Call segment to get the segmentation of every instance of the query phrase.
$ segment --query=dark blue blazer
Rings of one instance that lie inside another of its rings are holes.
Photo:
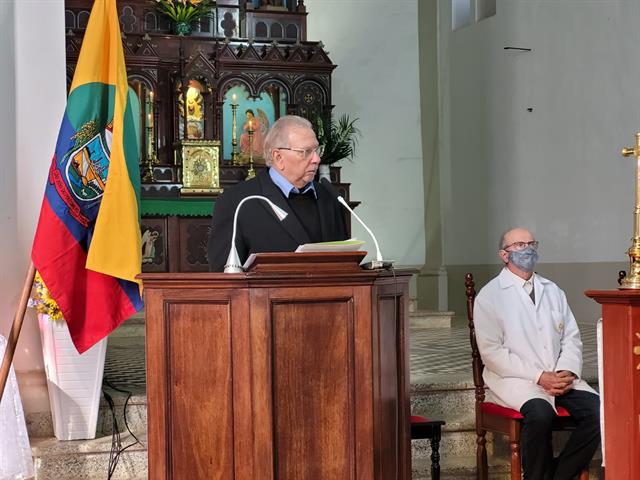
[[[272,181],[267,170],[263,170],[253,179],[239,183],[224,191],[214,204],[212,227],[208,245],[208,258],[211,271],[222,271],[226,262],[230,247],[233,225],[233,217],[237,206],[241,200],[250,195],[261,195],[268,198],[289,214],[283,221],[279,221],[269,206],[264,202],[258,199],[245,202],[241,208],[238,218],[236,245],[240,259],[243,263],[251,253],[274,252],[293,252],[299,245],[310,242],[309,236],[298,219],[289,206],[287,200],[281,190]],[[343,208],[335,198],[335,193],[323,184],[314,181],[323,241],[343,240],[347,238]]]

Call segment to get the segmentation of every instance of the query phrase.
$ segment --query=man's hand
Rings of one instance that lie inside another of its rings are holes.
[[[559,377],[560,378],[565,379],[568,383],[564,390],[562,394],[566,393],[573,388],[573,383],[576,378],[577,378],[575,374],[574,374],[570,371],[566,370],[562,370],[557,372],[556,372]]]
[[[538,381],[538,383],[545,391],[547,393],[553,396],[559,396],[565,394],[572,388],[575,377],[570,371],[561,371],[559,372],[543,372]]]

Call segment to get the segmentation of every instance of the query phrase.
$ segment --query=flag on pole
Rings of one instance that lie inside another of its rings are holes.
[[[96,0],[92,9],[76,68],[50,169],[32,250],[32,259],[45,284],[62,311],[77,350],[82,353],[111,332],[123,321],[142,307],[139,281],[134,277],[141,272],[139,145],[139,103],[136,96],[128,87],[120,29],[115,0]]]

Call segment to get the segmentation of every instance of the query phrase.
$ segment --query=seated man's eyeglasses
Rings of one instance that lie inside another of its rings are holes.
[[[531,247],[535,250],[537,250],[539,243],[538,241],[534,240],[535,241],[524,242],[520,241],[514,242],[508,245],[502,247],[502,250],[506,251],[510,248],[512,248],[512,250],[519,251],[523,250],[527,247]]]
[[[320,158],[323,155],[325,146],[324,145],[320,145],[314,148],[304,149],[300,149],[285,147],[278,147],[279,150],[287,150],[296,152],[302,154],[303,158],[307,159],[311,158],[314,153],[317,153]]]

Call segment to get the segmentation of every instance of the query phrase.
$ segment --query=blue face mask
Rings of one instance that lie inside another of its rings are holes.
[[[508,251],[509,255],[508,258],[510,263],[511,263],[521,270],[528,273],[533,271],[535,265],[539,258],[538,254],[536,250],[529,246],[519,251]]]

